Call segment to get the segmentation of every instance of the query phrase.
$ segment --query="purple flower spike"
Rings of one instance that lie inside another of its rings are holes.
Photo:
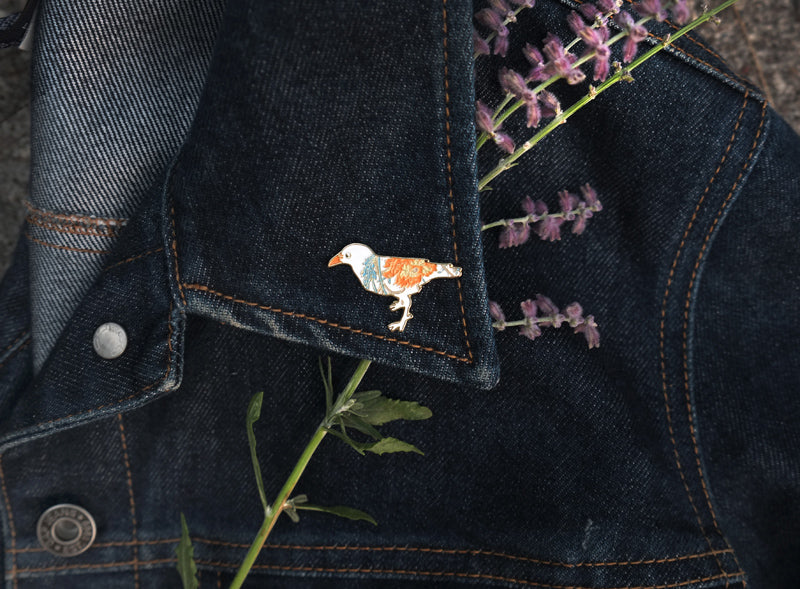
[[[530,322],[524,326],[520,330],[520,335],[524,336],[531,340],[534,340],[542,334],[541,329],[536,323]]]
[[[504,133],[495,133],[494,138],[495,143],[504,151],[510,154],[514,153],[515,149],[515,145],[513,141],[510,136]]]
[[[473,36],[474,52],[478,55],[490,55],[491,51],[489,44],[481,36],[476,29],[473,29]]]
[[[511,0],[512,3],[518,6],[526,7],[529,8],[533,8],[535,4],[535,0]]]
[[[489,305],[489,309],[490,315],[494,320],[500,324],[496,327],[500,330],[505,329],[506,318],[502,309],[498,303],[490,300]]]
[[[615,0],[597,0],[596,4],[599,10],[606,14],[616,14],[619,12],[619,8]]]
[[[593,78],[596,81],[605,81],[610,71],[610,65],[611,49],[606,45],[601,45],[595,49],[594,67]]]
[[[620,12],[617,16],[616,20],[617,24],[627,31],[628,33],[623,49],[623,60],[630,63],[636,55],[638,43],[644,40],[647,36],[647,30],[641,25],[637,25],[630,14],[626,12]]]
[[[505,35],[499,33],[495,39],[494,44],[494,49],[493,53],[502,57],[506,57],[508,51],[509,45],[509,39],[507,31]]]
[[[478,100],[476,103],[476,127],[482,132],[492,135],[496,129],[492,119],[493,113],[482,101]]]
[[[579,6],[579,10],[584,17],[586,19],[591,22],[594,22],[598,16],[602,16],[603,13],[596,7],[594,5],[586,3]]]
[[[528,241],[530,234],[530,228],[528,224],[524,222],[522,223],[509,223],[500,235],[499,242],[499,247],[502,249],[510,247],[515,247],[523,244]]]
[[[662,6],[660,0],[642,0],[642,1],[634,5],[635,10],[643,17],[652,17],[660,22],[667,18],[667,11]]]
[[[553,303],[551,299],[541,294],[536,294],[536,305],[543,315],[552,316],[558,314],[559,310],[557,306]]]
[[[528,319],[537,319],[538,308],[536,303],[534,300],[528,299],[520,304],[521,309],[525,318]]]
[[[536,210],[536,203],[527,195],[522,202],[522,207],[526,214],[536,217],[532,221],[537,221],[539,216]]]
[[[592,210],[584,208],[577,214],[577,217],[572,226],[572,233],[577,235],[581,235],[586,229],[587,220],[593,216]]]
[[[600,336],[598,327],[593,316],[590,315],[585,318],[584,322],[577,326],[574,330],[575,333],[583,333],[584,336],[590,349],[599,347],[600,343]]]
[[[567,22],[571,30],[578,36],[584,28],[587,28],[587,26],[583,19],[577,12],[573,11],[567,16]]]
[[[504,0],[489,0],[489,3],[492,9],[500,16],[510,22],[516,22],[516,17],[513,10],[511,8]]]
[[[537,228],[537,233],[542,240],[554,242],[561,239],[560,231],[560,226],[564,223],[564,218],[550,216],[546,216],[539,221]]]
[[[676,24],[681,25],[681,26],[687,23],[690,19],[690,12],[686,0],[677,0],[670,9],[672,17]]]
[[[583,310],[580,304],[575,301],[566,307],[565,312],[568,321],[572,327],[575,327],[584,321],[583,314]]]
[[[571,221],[575,219],[575,210],[578,206],[579,200],[577,196],[565,190],[563,190],[558,192],[559,200],[562,214],[564,212],[564,220]]]
[[[538,96],[541,106],[542,117],[547,118],[554,117],[560,114],[561,112],[560,104],[555,95],[548,91],[541,91]]]
[[[602,210],[602,205],[598,199],[596,191],[587,183],[580,187],[580,189],[587,206],[591,207],[596,213]]]
[[[493,31],[499,36],[508,36],[508,30],[503,21],[503,18],[490,8],[485,8],[476,13],[475,17],[477,21]]]
[[[530,128],[535,128],[539,123],[541,119],[541,110],[538,102],[535,98],[532,100],[526,101],[527,127]]]

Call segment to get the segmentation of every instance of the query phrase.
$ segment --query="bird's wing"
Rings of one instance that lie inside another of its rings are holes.
[[[390,290],[400,292],[414,287],[418,287],[425,282],[425,278],[436,272],[438,265],[430,262],[426,259],[416,258],[385,257],[381,256],[381,272],[384,278],[385,283]]]

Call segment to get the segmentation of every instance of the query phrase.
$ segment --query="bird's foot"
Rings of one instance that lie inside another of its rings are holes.
[[[411,313],[407,313],[402,317],[400,321],[394,322],[388,325],[388,328],[392,331],[398,331],[402,332],[405,328],[406,324],[409,319],[413,318],[413,315]]]
[[[406,306],[399,300],[395,300],[390,306],[390,310],[395,311],[400,310],[398,309],[403,308]]]

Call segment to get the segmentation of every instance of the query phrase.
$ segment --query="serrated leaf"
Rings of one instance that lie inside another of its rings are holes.
[[[175,550],[177,557],[177,569],[182,581],[183,589],[196,589],[200,586],[197,577],[197,568],[193,556],[193,548],[189,534],[188,528],[184,514],[181,512],[181,537],[178,545]]]
[[[341,417],[341,423],[346,427],[351,427],[371,437],[376,440],[381,440],[384,436],[368,422],[358,415],[350,414],[343,414]]]
[[[424,456],[423,452],[413,445],[391,437],[386,437],[378,441],[370,444],[366,444],[363,450],[380,455],[387,453],[404,452],[413,452]]]
[[[360,454],[364,456],[365,452],[362,447],[363,445],[351,439],[346,433],[337,431],[336,429],[326,428],[326,432],[338,438],[344,442],[358,452]]]
[[[365,399],[355,395],[355,397],[361,406],[356,413],[371,425],[381,425],[396,420],[422,420],[430,418],[432,414],[430,409],[412,401],[404,401],[385,397],[381,395],[369,397]]]
[[[247,412],[246,424],[247,434],[251,456],[258,492],[265,514],[269,515],[270,509],[266,497],[260,465],[258,460],[256,448],[256,440],[253,427],[254,423],[260,419],[261,410],[263,401],[263,391],[254,395],[250,401]]]
[[[345,506],[323,506],[311,504],[303,504],[299,505],[295,505],[295,509],[329,513],[341,517],[352,520],[357,520],[366,521],[377,526],[377,522],[372,516],[365,512],[357,509]]]

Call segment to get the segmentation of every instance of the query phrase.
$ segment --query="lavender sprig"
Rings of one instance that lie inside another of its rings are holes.
[[[598,327],[593,315],[584,316],[582,307],[579,303],[573,302],[564,309],[564,313],[546,296],[537,294],[535,299],[528,299],[520,304],[524,319],[512,321],[507,321],[504,312],[498,303],[491,301],[489,307],[490,315],[494,320],[493,327],[499,331],[514,327],[520,327],[519,334],[532,340],[542,335],[542,327],[560,328],[563,324],[573,328],[574,333],[583,335],[590,349],[600,346],[600,336]]]
[[[481,228],[481,232],[496,227],[504,227],[499,239],[499,248],[505,248],[518,246],[527,242],[533,229],[541,240],[556,241],[562,237],[560,233],[562,225],[566,222],[572,222],[572,233],[579,235],[585,231],[588,219],[603,209],[595,190],[588,183],[581,187],[582,200],[576,195],[565,190],[559,191],[560,212],[550,212],[546,204],[540,200],[534,201],[527,196],[522,202],[522,208],[527,214],[522,217],[500,220],[485,224]]]
[[[478,185],[479,191],[487,190],[490,182],[500,174],[514,165],[517,160],[556,128],[567,121],[573,114],[585,106],[598,95],[607,90],[622,80],[632,81],[631,72],[676,40],[714,17],[720,12],[734,4],[738,0],[727,0],[716,8],[705,13],[687,25],[670,35],[625,67],[619,64],[615,64],[616,71],[597,87],[590,86],[588,93],[571,106],[557,115],[543,128],[508,156],[500,160],[494,168],[480,179]],[[497,117],[497,121],[501,121],[501,117]]]
[[[479,11],[475,16],[476,20],[491,31],[485,39],[480,34],[477,30],[473,28],[474,58],[491,53],[490,42],[496,38],[494,45],[494,53],[505,57],[508,47],[508,37],[509,33],[507,25],[516,21],[517,16],[524,8],[532,8],[535,4],[535,0],[511,0],[512,4],[516,5],[517,9],[511,9],[510,5],[504,0],[490,0],[490,7]]]

